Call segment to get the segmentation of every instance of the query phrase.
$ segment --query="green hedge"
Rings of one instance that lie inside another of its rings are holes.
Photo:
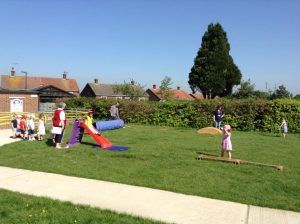
[[[218,105],[222,105],[225,111],[225,116],[222,124],[228,123],[236,130],[248,131],[252,130],[256,131],[273,132],[278,132],[281,118],[285,118],[288,123],[289,133],[300,133],[300,102],[295,100],[276,100],[272,101],[264,100],[237,100],[219,99],[217,100],[201,100],[190,102],[170,101],[172,102],[146,102],[130,101],[126,100],[120,101],[120,116],[125,122],[152,125],[201,128],[209,126],[213,126],[212,113]],[[95,119],[101,120],[105,120],[109,118],[109,108],[116,101],[108,100],[103,100],[87,98],[75,98],[67,100],[67,107],[94,108],[96,112]]]

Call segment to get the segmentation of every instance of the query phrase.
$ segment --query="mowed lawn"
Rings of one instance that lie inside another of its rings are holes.
[[[68,149],[59,150],[52,147],[46,142],[32,141],[22,141],[0,147],[0,166],[6,166],[76,176],[142,186],[193,195],[238,202],[248,204],[296,211],[300,212],[300,135],[288,135],[285,139],[274,134],[233,131],[232,139],[233,147],[233,158],[285,166],[282,172],[273,168],[248,165],[237,165],[221,162],[196,160],[197,153],[201,152],[218,156],[222,135],[198,135],[195,129],[132,125],[128,124],[124,129],[103,132],[103,135],[115,145],[127,146],[131,148],[127,151],[114,151],[104,150],[93,147],[94,141],[89,135],[84,135],[83,141],[81,145]]]
[[[87,206],[75,205],[68,202],[62,202],[41,197],[35,197],[7,191],[0,189],[0,224],[23,224],[32,223],[47,224],[51,223],[56,224],[100,224],[129,224],[127,223],[136,224],[157,224],[162,223],[154,221],[117,213],[105,210],[101,210]]]

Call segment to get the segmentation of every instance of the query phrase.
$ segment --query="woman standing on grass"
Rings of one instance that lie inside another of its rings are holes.
[[[62,143],[62,139],[65,128],[66,122],[66,116],[64,110],[66,106],[66,104],[62,102],[60,103],[60,107],[54,111],[53,124],[52,134],[53,132],[55,135],[55,140],[56,148],[62,148],[61,143]]]
[[[218,106],[214,112],[213,113],[213,119],[215,123],[215,128],[221,129],[219,128],[221,128],[221,124],[222,120],[225,115],[224,110],[223,111],[221,106]]]
[[[221,157],[224,157],[224,152],[227,152],[229,160],[230,159],[231,159],[232,144],[231,141],[231,131],[232,133],[231,126],[229,125],[225,125],[223,128],[223,132],[224,134],[222,142],[221,151]]]

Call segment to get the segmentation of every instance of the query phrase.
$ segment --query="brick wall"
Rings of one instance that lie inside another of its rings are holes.
[[[23,112],[38,112],[39,108],[39,99],[38,95],[34,94],[23,94],[25,93],[19,94],[18,93],[12,94],[4,93],[0,93],[0,112],[10,112],[11,110],[10,106],[11,102],[12,99],[20,97],[23,101]]]

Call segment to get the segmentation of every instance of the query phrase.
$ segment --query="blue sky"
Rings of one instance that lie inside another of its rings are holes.
[[[257,89],[266,91],[266,86],[272,90],[282,84],[290,91],[295,94],[300,93],[300,12],[300,1],[294,0],[253,0],[249,1],[231,0],[205,0],[95,0],[0,0],[0,74],[9,74],[11,66],[15,67],[17,74],[22,70],[26,70],[30,76],[38,76],[61,77],[64,71],[68,72],[70,78],[76,78],[81,90],[87,82],[93,82],[94,78],[98,78],[102,83],[119,83],[133,79],[146,87],[151,87],[153,83],[159,86],[162,79],[166,76],[171,76],[173,83],[173,87],[180,86],[189,92],[188,77],[194,59],[201,44],[201,39],[209,24],[219,22],[226,32],[231,48],[230,53],[243,75],[244,80],[250,79]]]

